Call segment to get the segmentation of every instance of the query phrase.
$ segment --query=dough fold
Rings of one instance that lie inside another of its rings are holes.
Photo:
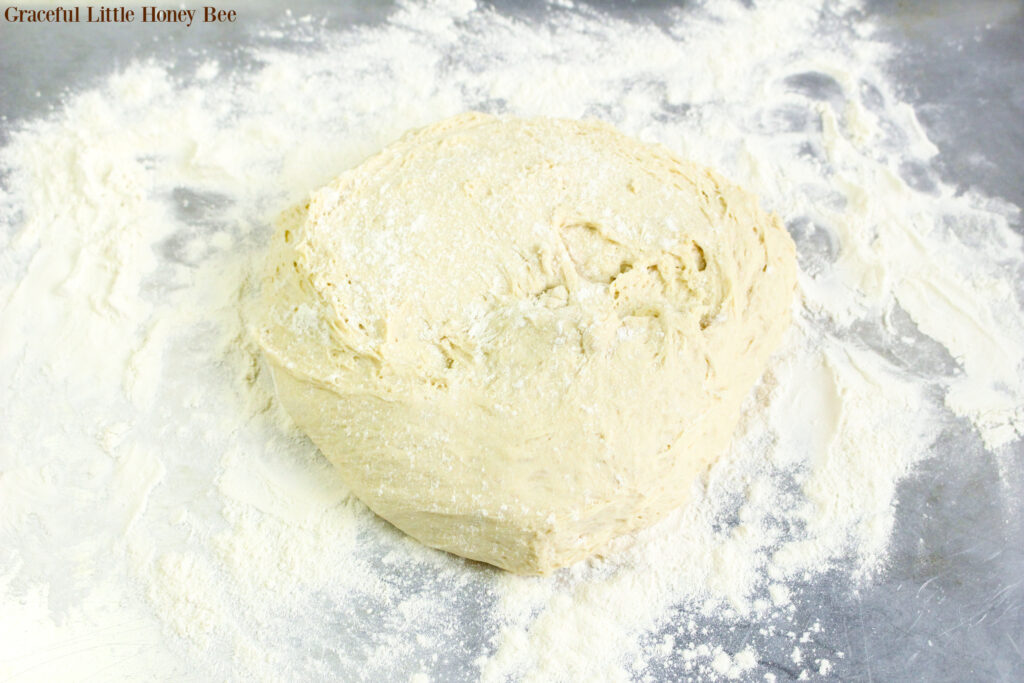
[[[693,482],[726,447],[742,403],[789,323],[796,273],[793,243],[776,217],[761,210],[753,196],[659,146],[641,143],[602,123],[466,113],[410,133],[327,185],[282,218],[273,241],[253,323],[285,409],[336,467],[353,493],[383,518],[425,544],[520,573],[544,573],[598,553],[612,538],[650,524],[688,499]]]

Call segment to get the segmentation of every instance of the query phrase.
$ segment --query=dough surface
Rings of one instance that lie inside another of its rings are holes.
[[[539,118],[518,120],[469,112],[410,133],[342,175],[283,218],[273,241],[253,324],[286,410],[340,472],[351,490],[380,516],[427,545],[520,573],[543,573],[596,554],[614,537],[648,525],[688,500],[694,479],[725,449],[738,418],[740,406],[788,326],[795,283],[794,245],[776,217],[760,210],[755,198],[706,169],[681,160],[661,146],[640,143],[601,123]]]

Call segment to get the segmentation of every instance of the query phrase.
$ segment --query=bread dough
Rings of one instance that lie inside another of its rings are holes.
[[[681,160],[661,146],[640,143],[599,122],[513,118],[467,113],[413,132],[342,175],[283,218],[273,241],[254,328],[272,370],[279,398],[294,420],[337,468],[354,493],[380,516],[427,545],[522,573],[543,573],[597,553],[614,537],[648,525],[687,500],[694,480],[725,449],[743,401],[789,322],[795,279],[794,245],[776,217],[762,211],[754,198],[709,170]]]

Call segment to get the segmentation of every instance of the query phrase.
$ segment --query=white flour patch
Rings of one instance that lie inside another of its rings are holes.
[[[546,10],[544,24],[511,18],[469,3],[405,4],[383,25],[331,33],[306,20],[252,37],[252,68],[235,70],[207,59],[191,76],[173,77],[170,63],[130,63],[93,90],[71,94],[53,115],[21,123],[0,155],[0,377],[0,677],[29,680],[78,676],[384,680],[604,680],[761,677],[758,651],[729,630],[743,622],[763,635],[779,635],[802,584],[826,571],[856,583],[884,568],[899,484],[952,416],[969,419],[990,449],[1016,444],[1024,431],[1023,316],[1009,275],[1021,267],[1021,239],[1009,228],[1019,209],[971,192],[959,194],[932,175],[916,190],[899,175],[908,163],[926,170],[936,151],[884,72],[888,50],[858,18],[857,6],[807,1],[754,7],[721,3],[669,13],[663,26],[627,23],[561,2]],[[797,322],[754,396],[730,452],[712,469],[694,503],[596,559],[544,579],[516,577],[421,547],[366,511],[280,412],[241,320],[240,305],[276,214],[406,130],[470,108],[502,113],[599,118],[723,172],[781,215],[797,242],[801,269]],[[792,664],[800,675],[828,675],[845,655],[812,659],[794,631]]]

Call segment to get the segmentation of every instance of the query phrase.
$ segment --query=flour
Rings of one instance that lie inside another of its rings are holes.
[[[994,453],[1006,452],[1024,432],[1021,310],[1010,277],[1022,267],[1017,208],[970,191],[960,194],[929,170],[937,151],[884,72],[889,53],[854,5],[808,1],[757,6],[718,3],[667,12],[661,26],[621,21],[566,2],[546,8],[544,26],[464,3],[404,3],[384,25],[331,32],[304,18],[251,37],[248,70],[204,58],[192,72],[161,62],[130,63],[93,89],[70,94],[53,115],[19,123],[1,152],[0,245],[0,406],[0,674],[24,681],[74,676],[278,680],[319,678],[411,680],[636,680],[774,677],[765,643],[788,643],[781,662],[801,678],[843,674],[852,658],[802,642],[824,635],[792,624],[804,587],[826,574],[845,591],[885,570],[897,488],[953,416],[968,420]],[[605,118],[624,131],[720,170],[781,215],[797,241],[801,270],[797,323],[747,407],[733,446],[700,486],[695,502],[601,557],[545,579],[516,577],[427,549],[396,532],[352,499],[331,469],[282,414],[241,318],[240,305],[277,213],[403,132],[469,108],[517,114]]]

